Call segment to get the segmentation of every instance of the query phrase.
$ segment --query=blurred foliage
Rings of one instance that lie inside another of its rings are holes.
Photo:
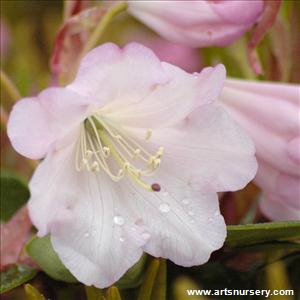
[[[28,201],[29,197],[29,192],[28,188],[24,182],[18,178],[12,175],[2,172],[0,178],[1,182],[1,186],[0,188],[1,192],[0,215],[1,215],[0,220],[5,222],[9,220],[18,209]]]
[[[29,284],[26,284],[24,287],[26,295],[28,300],[46,300],[45,298],[36,288]]]
[[[74,278],[65,268],[52,248],[49,237],[33,238],[26,247],[30,255],[48,275],[43,272],[39,272],[31,267],[18,265],[1,272],[1,299],[7,300],[40,299],[63,300],[98,300],[109,299],[142,300],[229,299],[229,296],[211,297],[186,297],[186,289],[293,289],[296,293],[294,297],[285,296],[284,300],[300,299],[299,287],[300,259],[299,243],[291,241],[300,236],[299,223],[269,223],[232,227],[228,227],[229,233],[226,246],[214,253],[211,260],[202,266],[190,268],[183,268],[162,259],[155,259],[144,256],[115,286],[105,290],[100,290],[93,287],[85,287],[78,283],[66,283],[59,280],[74,282]],[[49,60],[52,52],[55,35],[62,22],[63,1],[41,1],[1,0],[1,20],[5,22],[8,34],[7,49],[1,55],[1,66],[13,80],[23,96],[31,96],[47,86],[58,84],[49,69]],[[240,78],[294,82],[300,82],[300,23],[300,1],[282,1],[281,14],[275,25],[263,40],[258,50],[266,74],[258,78],[253,73],[247,62],[246,51],[247,36],[224,48],[215,47],[199,50],[199,60],[204,66],[223,62],[226,66],[228,75]],[[30,196],[25,183],[13,174],[4,173],[4,168],[22,175],[29,179],[33,167],[27,161],[12,150],[2,126],[1,137],[1,221],[7,221],[12,215]],[[222,212],[228,224],[244,224],[262,220],[256,214],[257,201],[260,191],[252,185],[246,188],[242,192],[226,194],[221,203]],[[126,14],[122,14],[113,21],[99,42],[113,41],[121,45],[133,40],[144,42],[145,37],[156,37],[153,32]],[[14,104],[5,92],[1,90],[1,102],[7,113]],[[249,297],[242,299],[266,299],[263,297]],[[21,285],[29,281],[31,285],[26,285],[24,289]],[[282,242],[282,236],[288,240]]]
[[[38,272],[34,269],[28,266],[22,265],[17,265],[12,267],[5,271],[1,271],[1,280],[0,293],[3,293],[15,288],[19,286],[33,278],[36,274]]]

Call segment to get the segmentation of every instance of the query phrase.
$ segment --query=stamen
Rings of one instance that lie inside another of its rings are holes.
[[[117,127],[113,124],[109,123],[105,118],[98,113],[87,118],[82,126],[78,143],[76,155],[76,170],[80,171],[83,169],[94,172],[98,172],[102,170],[114,181],[119,181],[127,174],[138,184],[145,189],[149,191],[160,191],[160,185],[156,184],[148,185],[143,179],[144,176],[153,176],[155,172],[161,163],[161,157],[163,154],[163,147],[160,147],[154,155],[147,151],[130,136],[125,131],[122,127]],[[149,128],[146,133],[146,139],[150,139],[153,131]],[[111,165],[116,163],[121,167],[117,172],[112,170],[116,168]],[[139,162],[139,165],[134,165]]]

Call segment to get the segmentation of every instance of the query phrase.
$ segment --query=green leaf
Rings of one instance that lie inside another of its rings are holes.
[[[26,250],[29,255],[49,276],[57,280],[59,280],[72,283],[77,282],[76,278],[70,273],[62,263],[57,255],[53,249],[50,239],[49,235],[42,238],[35,237],[31,240],[29,242],[26,246]]]
[[[107,292],[107,300],[122,300],[121,297],[121,296],[117,287],[113,286],[109,288]]]
[[[166,265],[165,260],[156,258],[154,258],[149,265],[147,270],[138,296],[138,300],[165,300],[166,295]]]
[[[15,265],[6,271],[2,272],[1,273],[1,281],[0,292],[1,294],[21,285],[32,279],[37,273],[38,272],[34,269],[28,266],[22,265]]]
[[[144,254],[138,262],[125,273],[122,277],[116,284],[116,286],[120,289],[125,289],[132,288],[136,287],[141,284],[142,280],[143,272],[144,271],[147,258],[147,254]]]
[[[286,222],[275,222],[254,224],[238,225],[233,225],[227,226],[227,238],[225,244],[230,247],[239,247],[248,245],[252,245],[266,242],[275,241],[291,241],[295,240],[300,239],[300,221],[288,221]]]
[[[30,194],[26,184],[22,182],[19,178],[6,174],[1,174],[1,202],[0,219],[5,222],[9,220],[17,210],[25,204],[29,198]]]
[[[26,284],[24,287],[26,295],[28,299],[29,300],[46,300],[46,299],[36,288],[29,284]]]

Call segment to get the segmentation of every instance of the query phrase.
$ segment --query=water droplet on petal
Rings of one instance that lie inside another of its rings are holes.
[[[188,215],[193,216],[194,216],[194,211],[190,211],[192,210],[188,211]]]
[[[87,231],[85,234],[84,232],[84,237],[87,237],[85,238],[89,237],[89,233]]]
[[[195,223],[194,219],[190,219],[192,220],[190,221],[192,224]]]
[[[114,216],[113,220],[115,224],[120,225],[118,226],[122,226],[123,225],[125,221],[123,217],[119,215],[115,215],[117,216]]]
[[[191,74],[194,75],[192,76],[197,78],[199,74],[200,73],[195,72]]]
[[[164,192],[161,194],[165,197],[169,196],[169,193],[168,192]]]
[[[185,198],[182,200],[182,204],[186,205],[190,203],[190,199],[189,198]]]
[[[163,213],[168,213],[170,210],[170,205],[167,203],[162,203],[161,205],[160,203],[159,210]]]
[[[124,242],[125,240],[125,238],[121,236],[120,239],[119,237],[120,242]]]

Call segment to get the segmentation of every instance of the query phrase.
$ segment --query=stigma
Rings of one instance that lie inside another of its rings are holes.
[[[134,139],[124,128],[113,123],[103,117],[99,112],[87,118],[81,126],[79,139],[77,144],[76,157],[76,171],[86,170],[92,172],[97,172],[104,171],[113,181],[118,182],[127,175],[137,184],[148,191],[160,191],[160,186],[156,183],[150,185],[145,181],[146,177],[152,177],[160,166],[164,148],[160,146],[155,153],[151,154]],[[151,139],[152,132],[149,128],[145,133],[145,144]]]

